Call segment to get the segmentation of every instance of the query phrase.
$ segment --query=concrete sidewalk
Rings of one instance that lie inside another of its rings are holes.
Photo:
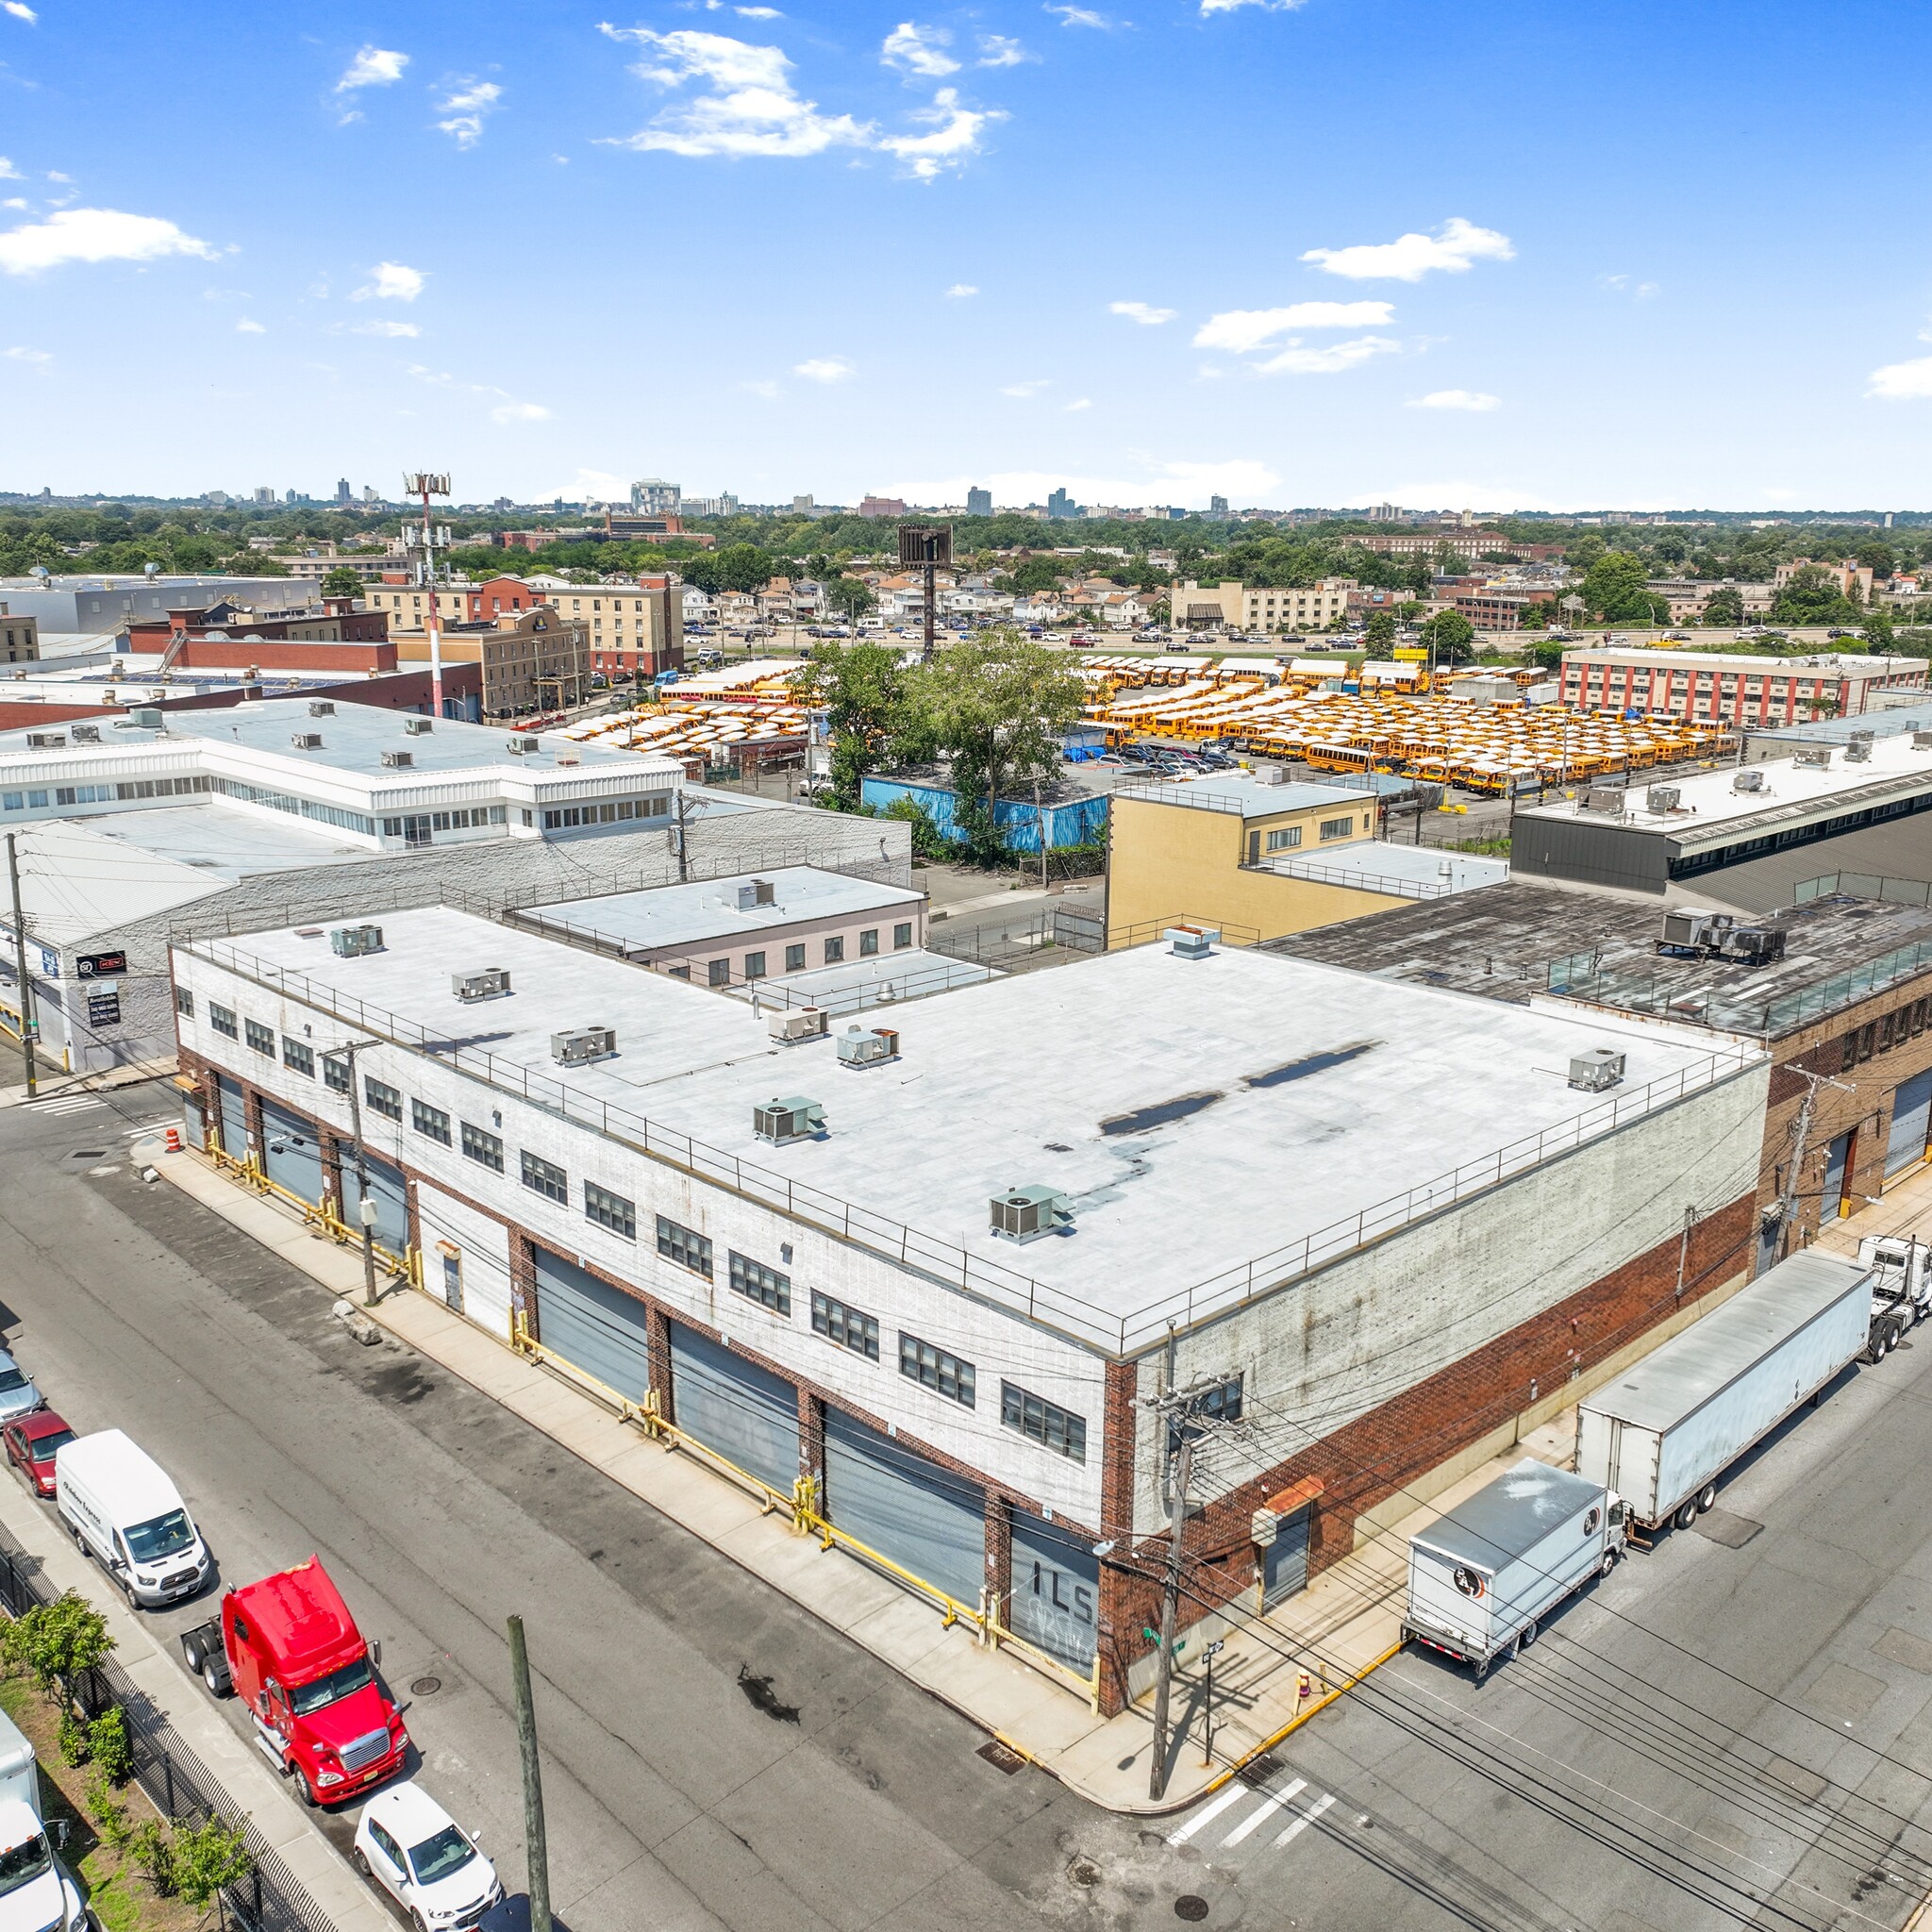
[[[1151,1695],[1109,1720],[1095,1716],[1085,1700],[1009,1653],[985,1645],[967,1624],[945,1628],[939,1611],[855,1557],[824,1550],[817,1540],[691,1456],[649,1438],[560,1372],[536,1363],[425,1293],[395,1284],[370,1315],[391,1336],[457,1374],[759,1578],[1095,1804],[1117,1812],[1166,1812],[1187,1806],[1264,1751],[1399,1647],[1408,1534],[1530,1453],[1561,1461],[1571,1443],[1567,1417],[1479,1463],[1412,1516],[1376,1527],[1356,1551],[1267,1619],[1206,1620],[1191,1631],[1177,1677],[1173,1713],[1186,1740],[1172,1748],[1169,1786],[1161,1801],[1148,1800]],[[204,1157],[141,1141],[133,1157],[308,1274],[327,1293],[361,1305],[360,1254],[310,1230],[289,1206],[221,1174]],[[1214,1671],[1213,1763],[1204,1763],[1202,1648],[1217,1634],[1224,1639]]]
[[[291,1874],[341,1932],[395,1932],[394,1923],[382,1904],[329,1843],[261,1755],[238,1735],[197,1679],[189,1675],[173,1646],[164,1647],[146,1622],[131,1610],[62,1531],[51,1506],[36,1502],[10,1474],[0,1485],[0,1523],[58,1591],[73,1590],[102,1613],[115,1641],[113,1659],[155,1707],[165,1714],[180,1738],[202,1760],[284,1862]]]

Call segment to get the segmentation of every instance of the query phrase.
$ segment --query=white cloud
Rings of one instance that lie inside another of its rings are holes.
[[[1113,23],[1105,16],[1091,9],[1070,4],[1044,4],[1044,10],[1058,17],[1064,26],[1074,26],[1109,31]]]
[[[766,399],[774,399],[779,393],[779,386],[773,380],[747,380],[739,385],[747,391]]]
[[[439,130],[451,136],[460,149],[475,146],[481,137],[485,118],[496,109],[504,91],[499,84],[465,76],[450,82],[450,92],[437,105],[437,111],[448,117],[438,122]]]
[[[940,27],[923,27],[909,21],[901,23],[886,37],[881,48],[880,60],[906,73],[930,78],[941,78],[958,71],[960,63],[943,51],[953,39],[950,31]]]
[[[24,0],[0,0],[7,13],[29,25],[37,24],[38,16],[34,9],[25,4]]]
[[[944,88],[937,92],[931,108],[914,112],[911,117],[917,123],[930,125],[933,131],[920,136],[888,136],[879,138],[875,145],[902,160],[913,177],[931,180],[948,167],[957,167],[979,152],[981,131],[990,124],[1007,118],[1001,109],[971,109],[960,105],[956,89]]]
[[[0,353],[5,358],[28,364],[39,365],[50,362],[53,358],[50,353],[24,346],[12,346]]]
[[[1866,392],[1868,396],[1890,400],[1908,400],[1932,398],[1932,356],[1883,366],[1871,373]]]
[[[492,421],[500,425],[522,422],[537,422],[550,419],[552,412],[548,408],[534,403],[510,401],[492,408],[490,412]]]
[[[1083,397],[1070,402],[1064,406],[1065,411],[1070,413],[1083,411],[1089,409],[1092,407],[1091,399]]]
[[[1626,274],[1606,274],[1598,277],[1599,286],[1610,291],[1630,293],[1636,300],[1644,301],[1656,298],[1661,291],[1659,284],[1650,281],[1641,281]]]
[[[1290,339],[1276,354],[1254,366],[1260,374],[1315,375],[1340,373],[1380,355],[1398,352],[1400,343],[1386,338],[1368,336],[1321,348],[1304,347],[1297,339]]]
[[[407,53],[380,48],[371,43],[362,46],[338,81],[334,91],[339,94],[375,86],[388,86],[400,80],[411,58]]]
[[[0,202],[0,207],[11,210],[26,211],[30,206],[29,202],[24,197],[8,197]]]
[[[1159,325],[1174,319],[1177,310],[1157,308],[1141,301],[1115,301],[1109,304],[1109,312],[1143,325]]]
[[[793,157],[816,155],[835,146],[868,146],[874,128],[847,115],[828,116],[795,92],[790,78],[791,64],[781,49],[689,29],[661,33],[647,28],[619,29],[605,22],[599,29],[613,40],[634,42],[648,50],[649,58],[635,70],[641,76],[668,89],[694,80],[707,89],[637,133],[613,143],[640,151],[666,151],[689,157]]]
[[[1449,389],[1431,392],[1409,401],[1405,407],[1426,409],[1479,413],[1492,411],[1500,406],[1500,399],[1492,394],[1461,389]]]
[[[1001,395],[1020,399],[1027,399],[1044,391],[1050,384],[1050,379],[1031,379],[1003,387],[1000,391]]]
[[[0,156],[0,179],[21,179],[25,178],[8,158]]]
[[[398,263],[382,261],[370,270],[372,280],[351,293],[351,300],[396,300],[411,304],[423,292],[426,280],[425,273]]]
[[[1200,12],[1205,19],[1218,13],[1230,12],[1248,5],[1258,5],[1265,10],[1290,10],[1303,4],[1303,0],[1201,0]]]
[[[374,319],[352,325],[351,332],[365,336],[388,339],[412,339],[420,337],[422,332],[418,325],[408,322],[385,319]]]
[[[628,504],[629,482],[623,476],[581,467],[572,479],[553,489],[538,492],[539,496],[560,496],[569,501],[583,502],[601,501],[620,501]]]
[[[761,21],[773,20],[784,17],[779,9],[766,6],[741,6],[733,8],[734,12],[744,18]]]
[[[794,366],[792,373],[812,381],[826,385],[836,384],[847,379],[856,373],[855,366],[841,358],[821,358],[808,359]]]
[[[961,282],[952,285],[944,292],[947,299],[963,299],[976,296],[980,291],[976,286]]]
[[[985,34],[977,39],[981,57],[975,64],[983,68],[1000,68],[1020,65],[1035,58],[1018,40],[1000,35]]]
[[[249,317],[242,317],[234,324],[235,332],[253,334],[265,334],[267,331],[264,325]]]
[[[0,233],[0,274],[31,275],[70,261],[97,262],[111,260],[147,261],[179,254],[215,260],[218,252],[168,220],[99,208],[75,208],[54,213],[42,223],[25,225]]]
[[[1408,232],[1391,243],[1357,245],[1337,250],[1318,248],[1305,252],[1300,259],[1319,264],[1325,272],[1350,279],[1388,278],[1414,283],[1432,271],[1463,273],[1478,259],[1509,260],[1515,253],[1507,238],[1497,231],[1477,227],[1459,216],[1446,221],[1437,237]]]
[[[1388,326],[1393,316],[1392,305],[1381,301],[1339,302],[1310,301],[1271,309],[1227,311],[1211,316],[1193,338],[1193,345],[1244,354],[1258,348],[1271,339],[1295,329]]]

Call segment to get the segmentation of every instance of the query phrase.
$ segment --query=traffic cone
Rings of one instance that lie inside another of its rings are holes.
[[[1310,1674],[1305,1670],[1298,1674],[1297,1682],[1297,1702],[1304,1702],[1309,1699],[1314,1692]]]
[[[179,1128],[171,1125],[165,1131],[165,1150],[170,1153],[178,1153],[182,1151]]]

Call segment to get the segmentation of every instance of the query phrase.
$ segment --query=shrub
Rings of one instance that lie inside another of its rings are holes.
[[[957,856],[958,848],[944,837],[931,814],[915,800],[903,795],[892,800],[877,815],[883,818],[909,824],[911,848],[915,857],[928,860]]]
[[[44,1693],[52,1695],[72,1685],[76,1676],[103,1661],[115,1645],[102,1615],[71,1591],[49,1605],[34,1607],[9,1622],[0,1635],[0,1657],[9,1666],[32,1674]]]
[[[176,1886],[174,1842],[168,1830],[157,1820],[146,1820],[128,1836],[125,1847],[128,1857],[160,1897],[175,1896]]]
[[[219,1890],[242,1881],[254,1867],[241,1830],[213,1818],[199,1826],[176,1829],[172,1845],[172,1877],[175,1889],[188,1904],[199,1909],[208,1906]]]
[[[62,1712],[59,1722],[58,1742],[61,1757],[69,1766],[78,1768],[90,1762],[93,1756],[91,1728],[88,1723],[69,1709]]]
[[[87,1810],[94,1821],[98,1834],[102,1840],[116,1850],[125,1847],[133,1834],[126,1807],[116,1800],[114,1784],[102,1767],[97,1765],[86,1787],[85,1797]]]
[[[134,1775],[135,1764],[131,1739],[124,1711],[118,1705],[104,1711],[87,1726],[90,1756],[101,1772],[116,1786],[125,1784]]]

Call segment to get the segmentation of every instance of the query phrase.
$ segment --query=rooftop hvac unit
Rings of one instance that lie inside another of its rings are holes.
[[[770,881],[755,879],[739,885],[736,891],[736,909],[748,910],[759,906],[775,905],[775,889]]]
[[[163,729],[163,714],[158,708],[140,708],[132,710],[130,714],[131,722],[136,728],[158,731]]]
[[[1264,761],[1256,763],[1253,769],[1254,783],[1270,786],[1282,786],[1287,780],[1286,767],[1278,761]]]
[[[312,717],[334,716],[336,708],[332,701],[321,700],[311,700],[308,706],[308,714]]]
[[[1221,941],[1220,929],[1185,925],[1166,929],[1162,937],[1169,942],[1174,955],[1180,958],[1197,959],[1210,957],[1213,946]]]
[[[332,929],[329,935],[331,951],[338,957],[346,958],[363,957],[384,951],[383,931],[379,925],[364,924]]]
[[[779,1146],[817,1136],[824,1127],[824,1110],[822,1105],[802,1097],[774,1099],[754,1108],[754,1133],[759,1139]]]
[[[1764,773],[1758,768],[1745,768],[1735,771],[1732,781],[1733,791],[1737,793],[1761,792],[1765,791]]]
[[[1646,807],[1649,811],[1659,814],[1673,812],[1679,808],[1681,796],[1680,788],[1671,785],[1653,785],[1646,791]]]
[[[1932,749],[1932,731],[1914,729],[1912,733],[1912,746],[1916,749]]]
[[[859,1068],[885,1063],[897,1058],[899,1035],[895,1029],[882,1028],[865,1029],[854,1023],[838,1039],[838,1058],[841,1065]]]
[[[1706,948],[1713,942],[1714,936],[1733,923],[1733,915],[1702,908],[1687,908],[1667,912],[1664,916],[1661,936],[1656,943],[1659,952],[1701,957]]]
[[[408,735],[427,735],[433,731],[433,719],[422,716],[408,716],[404,719],[404,729]]]
[[[1571,1058],[1568,1084],[1572,1089],[1590,1091],[1607,1091],[1620,1084],[1624,1077],[1625,1055],[1601,1047]]]
[[[1800,748],[1794,755],[1794,764],[1799,767],[1817,768],[1829,768],[1831,761],[1831,751],[1828,746]]]
[[[381,755],[381,762],[384,768],[397,769],[411,767],[413,763],[413,753],[404,750],[384,750]]]
[[[74,743],[100,743],[100,730],[97,724],[76,724],[71,727],[71,734]]]
[[[520,756],[531,754],[538,749],[539,741],[535,736],[517,736],[509,738],[507,741],[507,748],[511,754]]]
[[[291,738],[292,748],[305,750],[321,748],[324,741],[319,733],[294,733]]]
[[[476,973],[452,974],[452,992],[460,1001],[470,1003],[508,995],[511,991],[510,973],[506,969],[487,969]]]
[[[1627,793],[1624,788],[1592,786],[1586,791],[1582,808],[1594,813],[1622,815],[1627,802]]]
[[[613,1029],[591,1027],[555,1032],[551,1037],[551,1052],[554,1060],[567,1066],[589,1064],[616,1055],[615,1034]]]
[[[67,741],[65,734],[59,732],[31,731],[26,734],[26,743],[29,748],[38,749],[64,748]]]
[[[1872,742],[1875,737],[1875,731],[1870,727],[1857,727],[1850,732],[1849,737],[1851,742]]]
[[[1785,955],[1788,935],[1785,929],[1772,926],[1733,926],[1717,935],[1714,949],[1723,958],[1756,965],[1767,965],[1781,959]]]
[[[773,1010],[767,1017],[768,1035],[774,1042],[789,1043],[824,1037],[827,1029],[827,1013],[819,1008],[805,1008]]]
[[[1862,738],[1855,737],[1845,747],[1846,763],[1870,762],[1873,752],[1873,743],[1869,734]]]
[[[1047,1236],[1074,1229],[1074,1209],[1070,1196],[1042,1185],[1011,1188],[990,1201],[990,1231],[995,1236],[1023,1244]]]

